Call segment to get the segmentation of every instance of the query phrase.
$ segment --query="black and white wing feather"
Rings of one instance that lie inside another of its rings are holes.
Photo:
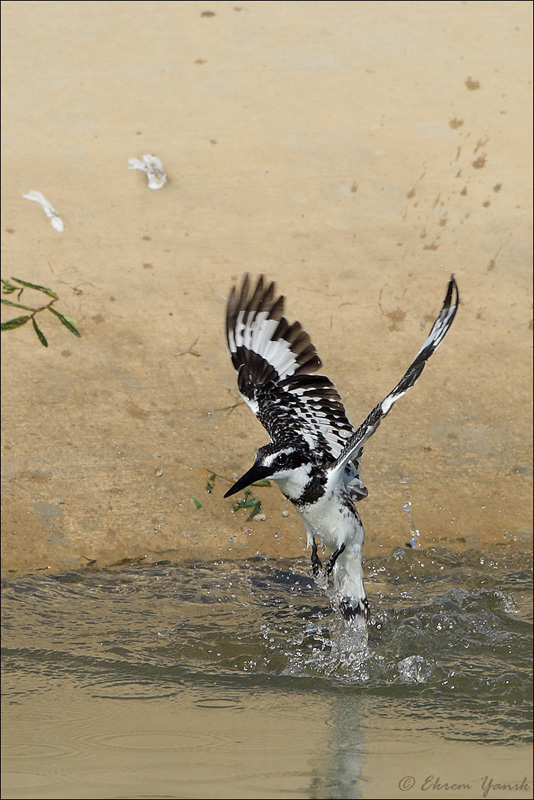
[[[365,444],[374,433],[382,420],[388,414],[394,403],[404,395],[419,379],[429,358],[436,350],[442,341],[450,327],[456,314],[460,300],[457,284],[452,274],[448,285],[443,307],[422,347],[397,385],[381,402],[377,404],[346,444],[345,448],[331,468],[332,472],[342,473],[348,462],[360,458]]]
[[[253,286],[247,273],[240,288],[233,287],[227,304],[226,333],[233,364],[238,374],[238,385],[241,395],[266,429],[272,441],[278,443],[292,442],[303,447],[307,446],[319,461],[333,464],[340,456],[356,430],[348,419],[341,399],[332,382],[325,376],[315,374],[322,364],[309,335],[298,322],[290,324],[284,315],[284,297],[276,294],[274,282],[265,282],[263,275]]]

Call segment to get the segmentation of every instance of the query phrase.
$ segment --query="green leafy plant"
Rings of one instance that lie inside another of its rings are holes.
[[[31,312],[29,314],[21,315],[1,324],[1,331],[12,330],[22,327],[31,320],[33,328],[42,346],[48,347],[47,339],[37,323],[36,316],[45,311],[51,312],[71,333],[79,338],[81,335],[71,319],[57,311],[53,306],[59,299],[58,295],[49,288],[12,277],[10,281],[1,279],[2,287],[2,293],[8,295],[17,293],[17,300],[19,300],[25,290],[30,289],[40,292],[51,298],[48,302],[36,308],[6,299],[1,297],[1,304]]]

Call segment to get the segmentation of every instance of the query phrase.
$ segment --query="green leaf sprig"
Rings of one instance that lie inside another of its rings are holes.
[[[49,302],[36,308],[16,302],[1,297],[1,304],[31,312],[30,314],[22,315],[1,323],[1,331],[18,329],[31,320],[33,328],[42,346],[48,347],[48,340],[38,325],[35,316],[44,311],[49,311],[58,318],[61,323],[74,335],[80,338],[81,334],[74,324],[73,320],[57,311],[52,305],[59,300],[59,296],[50,288],[12,277],[10,281],[1,279],[2,287],[2,293],[7,295],[17,293],[17,300],[20,300],[21,296],[25,289],[30,289],[41,292],[51,298]]]
[[[252,509],[250,514],[247,518],[247,522],[251,520],[261,511],[261,501],[254,495],[250,489],[246,489],[244,495],[244,499],[240,499],[231,507],[234,512],[240,509]]]

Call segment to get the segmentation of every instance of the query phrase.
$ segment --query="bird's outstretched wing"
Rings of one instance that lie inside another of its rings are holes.
[[[290,325],[284,314],[284,297],[276,293],[275,284],[261,277],[253,286],[247,273],[239,288],[233,287],[227,303],[226,333],[233,364],[238,374],[238,386],[242,396],[267,431],[272,441],[279,443],[288,442],[306,444],[319,460],[333,463],[341,454],[356,430],[347,417],[342,401],[332,382],[325,376],[315,374],[322,363],[308,334],[297,321]]]
[[[443,307],[422,347],[397,385],[380,403],[375,406],[368,416],[346,443],[345,448],[331,468],[332,473],[342,474],[348,462],[360,458],[365,444],[376,430],[384,417],[388,414],[394,403],[404,395],[419,379],[428,360],[442,342],[454,319],[460,302],[458,288],[453,274],[448,285]]]

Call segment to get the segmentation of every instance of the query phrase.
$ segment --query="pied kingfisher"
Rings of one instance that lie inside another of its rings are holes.
[[[419,378],[427,361],[440,344],[453,322],[459,303],[459,295],[455,278],[451,275],[442,309],[422,347],[398,384],[370,413],[357,430],[348,418],[340,396],[329,378],[315,374],[322,363],[308,334],[297,321],[290,325],[284,315],[284,297],[276,294],[275,284],[260,276],[254,286],[246,274],[240,288],[233,287],[227,303],[226,322],[227,339],[241,395],[268,432],[272,442],[259,448],[253,466],[226,492],[225,498],[262,479],[273,480],[302,516],[311,553],[312,574],[324,581],[333,573],[336,603],[345,619],[370,619],[369,605],[364,588],[361,558],[365,532],[355,504],[369,493],[360,476],[360,460],[364,446],[393,405]],[[323,567],[318,554],[316,536],[331,554]]]

